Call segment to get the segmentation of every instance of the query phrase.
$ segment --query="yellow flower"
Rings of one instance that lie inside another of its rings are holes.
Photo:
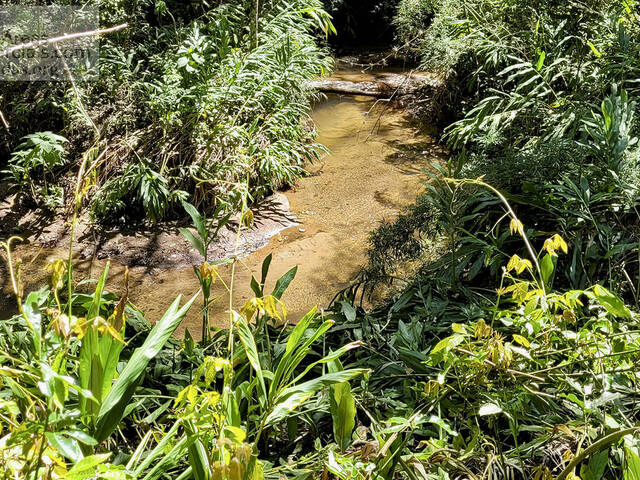
[[[547,251],[551,256],[557,256],[557,251],[558,249],[565,253],[568,253],[568,245],[560,235],[555,234],[550,238],[546,239],[543,245],[543,249]]]
[[[476,324],[475,326],[474,333],[477,339],[488,337],[492,334],[492,328],[486,324],[484,320],[480,319]]]
[[[52,274],[52,279],[51,281],[53,290],[60,290],[64,285],[64,276],[66,272],[67,268],[66,262],[60,259],[56,259],[49,264],[47,268]]]
[[[68,338],[71,334],[72,330],[71,322],[68,316],[64,314],[57,310],[51,312],[52,314],[52,319],[51,326],[58,335],[64,338]]]
[[[252,318],[256,311],[264,309],[264,305],[262,299],[255,297],[248,300],[243,306],[240,311],[241,315],[245,316],[247,322],[250,322]]]
[[[254,222],[254,214],[252,210],[248,209],[244,214],[242,217],[242,222],[245,227],[250,228],[253,226]]]
[[[524,228],[522,222],[516,218],[512,218],[510,222],[510,230],[511,234],[517,233],[522,236],[524,236]]]
[[[494,333],[489,339],[487,343],[487,351],[489,359],[497,366],[507,368],[511,365],[513,358],[513,353],[509,347],[505,346],[503,337],[498,333]]]
[[[523,259],[516,254],[511,257],[508,263],[506,269],[508,273],[512,270],[515,270],[517,274],[521,274],[525,269],[532,269],[532,265],[531,261],[527,259]]]
[[[217,266],[212,266],[207,262],[205,262],[201,265],[200,270],[200,275],[203,280],[206,280],[210,278],[212,279],[212,283],[215,283],[215,275],[217,275],[217,270],[218,272]]]

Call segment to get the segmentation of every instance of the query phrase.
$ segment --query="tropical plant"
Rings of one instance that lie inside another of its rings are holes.
[[[183,207],[187,212],[191,218],[197,234],[197,236],[193,234],[190,230],[183,228],[178,229],[181,233],[198,252],[203,258],[203,262],[199,267],[193,266],[194,272],[200,284],[203,295],[202,316],[202,343],[205,344],[209,339],[210,326],[209,317],[209,312],[211,289],[211,285],[215,282],[218,275],[217,269],[218,265],[229,263],[229,260],[222,260],[209,263],[209,247],[212,241],[216,239],[218,233],[229,221],[231,214],[223,215],[223,206],[218,207],[213,216],[215,220],[215,225],[204,216],[200,214],[195,207],[187,202],[183,202]]]
[[[213,211],[222,204],[230,211],[238,211],[248,191],[250,203],[259,200],[275,188],[294,181],[304,174],[303,163],[317,157],[324,150],[314,142],[315,132],[307,120],[313,93],[306,81],[329,70],[332,64],[327,51],[319,45],[317,31],[325,35],[335,31],[319,0],[257,2],[246,0],[217,2],[200,8],[149,2],[89,2],[100,6],[104,22],[129,22],[129,27],[105,38],[95,82],[78,82],[70,89],[47,84],[38,92],[11,84],[5,95],[8,115],[16,125],[2,133],[8,145],[17,143],[12,134],[47,122],[30,115],[28,106],[46,91],[64,114],[56,128],[68,135],[75,150],[81,150],[96,139],[106,149],[96,169],[96,179],[88,193],[92,213],[96,219],[116,221],[146,217],[154,222],[178,212],[181,200],[188,200],[199,208],[205,205]]]
[[[22,138],[22,141],[9,159],[9,170],[5,172],[13,178],[13,186],[28,194],[31,200],[40,203],[53,210],[55,207],[63,204],[63,189],[55,183],[54,171],[66,163],[64,144],[68,142],[66,138],[48,131],[28,135]]]
[[[524,243],[524,255],[512,254],[494,285],[498,290],[471,297],[451,297],[451,290],[439,291],[433,281],[421,275],[390,305],[358,318],[341,313],[340,334],[333,341],[364,338],[371,342],[366,351],[356,351],[346,360],[373,370],[359,400],[372,418],[371,431],[395,432],[379,441],[377,453],[360,452],[360,457],[350,458],[332,452],[327,459],[327,468],[341,478],[352,478],[356,471],[367,471],[370,478],[389,478],[401,472],[412,478],[454,478],[459,475],[471,478],[633,478],[638,472],[638,417],[633,407],[634,359],[637,354],[637,315],[622,300],[601,284],[562,292],[555,289],[560,259],[570,248],[559,234],[546,238],[537,252],[527,230],[502,194],[479,180],[447,180],[443,181],[464,188],[489,188],[503,206],[509,222],[508,234]]]
[[[180,296],[152,328],[129,304],[126,294],[119,300],[104,289],[109,271],[108,263],[91,294],[73,292],[64,305],[65,283],[73,281],[63,260],[51,263],[52,286],[29,294],[23,301],[19,265],[12,260],[12,239],[2,245],[9,267],[10,277],[19,308],[19,315],[2,322],[0,345],[3,379],[0,389],[3,412],[0,419],[4,435],[0,440],[0,455],[9,477],[38,478],[127,478],[157,479],[167,475],[183,478],[261,479],[272,464],[258,458],[270,451],[270,445],[281,441],[274,435],[286,423],[288,432],[297,431],[297,419],[315,404],[333,413],[342,444],[346,446],[355,422],[354,401],[347,381],[365,373],[366,369],[341,368],[339,358],[362,344],[356,341],[316,358],[316,347],[334,321],[319,318],[314,309],[293,327],[266,327],[267,322],[286,319],[286,310],[280,298],[296,274],[294,269],[276,282],[275,291],[266,296],[263,291],[270,260],[265,260],[259,296],[247,302],[240,313],[232,311],[234,322],[230,331],[218,331],[197,348],[187,336],[181,349],[171,337],[199,293],[180,308]],[[192,206],[185,206],[195,217],[196,226],[208,228],[199,233],[207,245],[209,226]],[[133,432],[137,439],[122,444],[116,436]],[[147,334],[143,341],[140,335],[126,338],[132,327]],[[119,456],[112,455],[116,446],[121,450]],[[330,388],[331,400],[322,393]],[[283,329],[290,330],[282,339]]]
[[[124,340],[126,296],[117,303],[104,290],[108,269],[107,265],[92,296],[77,294],[68,299],[71,315],[62,306],[58,293],[64,287],[66,268],[62,260],[52,263],[52,288],[31,292],[22,300],[19,272],[13,270],[10,241],[2,244],[10,264],[12,285],[18,302],[19,315],[2,323],[3,334],[1,341],[3,382],[2,399],[8,415],[2,415],[3,435],[0,455],[10,477],[35,478],[62,478],[66,475],[78,476],[86,470],[95,469],[109,458],[100,447],[121,424],[122,419],[131,412],[131,401],[145,373],[147,365],[165,345],[194,301],[195,297],[180,308],[180,296],[176,299],[159,322],[153,328],[142,345],[134,350],[126,363],[120,363]]]

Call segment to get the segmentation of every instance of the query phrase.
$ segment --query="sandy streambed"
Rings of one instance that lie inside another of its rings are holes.
[[[258,277],[264,256],[273,255],[268,287],[272,286],[277,278],[294,266],[298,266],[297,276],[283,298],[291,320],[297,319],[315,304],[326,307],[337,291],[347,286],[365,263],[368,233],[385,220],[392,220],[399,210],[411,203],[422,189],[422,170],[444,154],[429,133],[414,126],[403,111],[369,98],[331,96],[316,105],[312,115],[319,132],[319,139],[332,153],[308,168],[310,175],[302,179],[292,189],[276,193],[255,210],[256,223],[253,229],[240,231],[239,242],[234,228],[226,229],[210,253],[215,258],[237,257],[234,303],[238,307],[251,296],[249,285],[252,271]],[[98,278],[107,261],[111,262],[108,289],[120,294],[125,264],[130,268],[129,298],[155,322],[178,294],[191,295],[199,289],[191,266],[201,264],[199,256],[178,233],[176,226],[166,225],[148,232],[117,231],[96,237],[90,229],[81,227],[74,253],[77,278]],[[45,268],[51,259],[65,257],[69,241],[60,234],[65,230],[62,220],[44,226],[30,234],[31,243],[20,245],[15,252],[23,261],[23,281],[26,291],[46,284],[49,275]],[[226,324],[229,301],[226,290],[219,281],[213,292],[218,299],[212,311],[212,321],[220,326]],[[0,312],[5,316],[15,310],[6,272],[3,268],[0,272]],[[3,236],[19,225],[21,219],[11,218],[10,205],[0,205]],[[188,328],[195,337],[200,333],[200,311],[194,306],[180,330]],[[230,266],[219,269],[226,282],[230,281]]]

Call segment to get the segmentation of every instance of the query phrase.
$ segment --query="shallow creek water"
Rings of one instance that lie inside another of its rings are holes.
[[[318,141],[327,147],[331,153],[307,168],[310,174],[284,193],[299,224],[285,229],[270,239],[267,245],[241,259],[236,266],[234,305],[237,309],[252,295],[249,286],[252,271],[259,278],[262,260],[269,254],[273,255],[267,288],[269,292],[277,279],[292,267],[298,266],[297,276],[283,297],[291,321],[295,321],[315,304],[325,308],[338,290],[348,286],[361,267],[365,264],[368,233],[383,221],[391,221],[398,212],[413,201],[422,188],[423,170],[434,160],[443,154],[429,133],[414,126],[403,111],[369,98],[330,96],[315,106],[312,116],[319,133]],[[130,267],[129,295],[132,302],[142,310],[150,321],[157,321],[179,292],[188,297],[199,289],[192,267],[164,268]],[[31,245],[16,249],[16,255],[23,258],[25,291],[44,285],[49,275],[44,268],[50,259],[64,257],[66,253],[63,249],[41,249]],[[228,294],[219,281],[214,288],[214,294],[218,299],[212,309],[212,324],[220,326],[227,324],[229,304]],[[107,260],[78,258],[75,268],[81,278],[98,278]],[[178,336],[187,328],[196,339],[200,334],[200,310],[195,304],[179,330]],[[117,294],[121,293],[124,266],[111,262],[108,289]],[[0,278],[4,295],[0,295],[0,311],[10,309],[9,282]],[[230,277],[230,267],[224,267],[219,270],[227,283]],[[364,75],[346,73],[349,79],[360,79]]]

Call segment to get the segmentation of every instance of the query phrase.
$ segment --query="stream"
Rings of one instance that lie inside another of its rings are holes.
[[[310,175],[300,179],[294,187],[277,194],[283,204],[289,203],[288,221],[281,223],[282,229],[269,238],[265,245],[241,258],[237,264],[234,285],[234,307],[238,308],[253,295],[249,287],[252,271],[259,280],[262,261],[269,253],[273,256],[266,291],[271,291],[276,280],[294,266],[298,266],[297,275],[282,299],[286,306],[289,321],[295,321],[315,305],[326,308],[336,292],[348,286],[366,262],[368,234],[384,221],[390,221],[422,191],[423,172],[434,160],[445,158],[432,133],[417,127],[402,110],[368,97],[330,95],[314,106],[312,117],[318,129],[318,142],[326,146],[331,153],[307,168]],[[187,298],[198,290],[198,283],[190,265],[151,268],[138,265],[130,268],[129,295],[131,301],[144,312],[150,321],[157,321],[179,292]],[[16,248],[16,256],[22,258],[25,291],[40,287],[48,281],[47,263],[54,258],[66,258],[66,251],[62,248],[45,249],[32,244]],[[218,281],[214,286],[212,295],[217,298],[211,312],[212,324],[223,327],[228,321],[229,302],[227,290]],[[98,278],[108,259],[79,257],[74,267],[79,278]],[[200,337],[201,315],[196,303],[177,332],[180,337],[186,328],[196,338]],[[121,294],[124,265],[111,261],[107,290]],[[9,281],[1,280],[0,311],[14,311]],[[338,71],[336,78],[370,80],[374,76],[354,71]],[[220,267],[220,275],[228,284],[231,274],[229,266]],[[255,222],[260,224],[261,216],[257,213]],[[268,221],[278,223],[277,217]]]

